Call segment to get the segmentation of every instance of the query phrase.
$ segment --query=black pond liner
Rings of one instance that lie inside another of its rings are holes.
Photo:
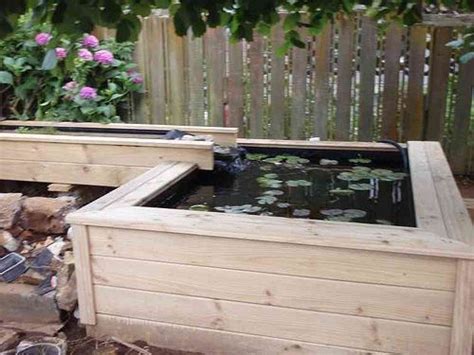
[[[395,225],[416,227],[411,186],[409,175],[400,183],[402,199],[394,203],[392,183],[380,181],[377,186],[380,195],[373,200],[368,197],[369,191],[356,191],[352,199],[340,197],[338,202],[332,202],[326,187],[330,185],[345,188],[345,183],[334,177],[341,171],[350,170],[354,165],[348,160],[361,157],[373,160],[367,166],[371,168],[382,168],[401,172],[406,171],[405,160],[401,152],[396,150],[386,151],[308,149],[244,147],[248,153],[266,154],[270,156],[287,154],[309,159],[311,163],[303,166],[310,169],[303,171],[293,170],[281,171],[272,164],[267,164],[273,171],[259,171],[260,162],[250,162],[250,167],[242,172],[233,174],[222,171],[198,171],[185,178],[146,204],[147,207],[188,209],[193,205],[208,205],[211,212],[216,212],[215,207],[227,205],[238,206],[249,204],[264,207],[265,211],[272,212],[274,216],[295,218],[299,216],[293,212],[302,208],[311,211],[309,219],[326,219],[320,212],[323,209],[359,209],[367,212],[367,218],[353,219],[353,222],[371,223],[373,224],[388,221]],[[259,188],[256,178],[267,173],[277,173],[281,180],[311,179],[314,184],[303,193],[304,188],[288,189],[285,184],[276,190],[286,190],[284,197],[277,196],[279,202],[293,202],[292,206],[284,213],[274,206],[259,205],[255,198],[262,194],[264,190],[275,190],[271,188]],[[335,167],[322,167],[318,164],[321,159],[337,160],[340,164]],[[325,170],[320,173],[315,170]]]

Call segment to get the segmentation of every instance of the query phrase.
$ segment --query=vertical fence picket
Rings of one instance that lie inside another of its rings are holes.
[[[456,94],[455,113],[449,153],[450,163],[454,173],[463,174],[467,172],[467,168],[469,157],[469,149],[473,149],[468,145],[470,136],[469,131],[473,101],[474,79],[474,59],[468,62],[460,65]]]
[[[433,44],[431,49],[430,62],[429,90],[428,94],[427,115],[425,139],[432,140],[441,141],[443,136],[444,124],[444,119],[446,114],[448,85],[450,68],[451,50],[445,45],[451,40],[453,33],[452,28],[446,27],[435,28],[432,40]]]
[[[411,26],[409,38],[409,48],[408,85],[406,99],[406,109],[404,113],[403,126],[403,140],[421,140],[423,135],[424,111],[424,80],[425,58],[426,45],[427,27],[420,25]]]
[[[144,75],[145,79],[144,83],[146,92],[144,94],[138,93],[134,93],[132,98],[133,112],[133,121],[139,123],[149,123],[148,118],[149,118],[148,109],[148,97],[150,88],[149,87],[151,79],[148,72],[148,68],[146,60],[146,54],[147,50],[146,48],[147,34],[146,27],[145,25],[136,43],[133,55],[138,71]],[[141,22],[144,24],[145,20]]]
[[[292,80],[291,103],[290,139],[305,139],[306,104],[307,69],[307,58],[308,53],[307,48],[299,48],[295,47],[292,51]],[[306,41],[305,35],[302,30],[301,38],[305,43]]]
[[[250,138],[263,138],[263,122],[264,108],[263,104],[264,88],[264,58],[263,54],[264,42],[262,35],[255,34],[253,42],[250,43],[249,50],[249,67],[251,84],[250,82],[250,105],[249,120]]]
[[[229,126],[239,128],[239,136],[244,136],[244,103],[243,60],[243,42],[229,44],[229,61],[228,94],[227,102],[229,109]]]
[[[272,46],[271,67],[271,83],[270,106],[270,125],[269,134],[271,138],[280,139],[285,138],[285,115],[286,111],[285,92],[285,56],[276,54],[277,50],[283,45],[284,39],[284,33],[281,23],[273,29],[271,39]]]
[[[315,93],[314,112],[313,134],[323,140],[328,139],[328,124],[330,92],[329,80],[330,72],[330,60],[331,43],[332,27],[329,23],[316,38],[315,61],[315,76],[314,89]]]
[[[179,125],[187,123],[186,95],[185,74],[185,38],[176,35],[172,19],[168,20],[167,27],[168,70],[169,86],[170,97],[169,100],[169,110],[168,114],[170,123]]]
[[[387,29],[386,34],[383,75],[384,75],[382,106],[382,138],[398,141],[399,137],[397,124],[399,95],[400,95],[400,59],[403,45],[402,38],[404,30],[398,23],[393,23]]]
[[[360,80],[359,117],[358,140],[365,141],[369,141],[373,139],[374,121],[374,102],[375,80],[377,57],[377,30],[375,20],[365,16],[362,19],[361,34],[360,57]]]
[[[154,124],[162,124],[166,123],[166,110],[165,83],[164,48],[162,44],[164,35],[163,30],[163,22],[161,18],[155,15],[152,15],[145,21],[147,49],[148,57],[147,56],[148,63],[146,75],[149,78],[147,86],[149,91],[148,93],[149,117],[147,121]]]
[[[204,77],[203,62],[204,58],[203,45],[203,38],[195,38],[191,29],[187,36],[187,55],[189,79],[188,78],[189,94],[189,110],[190,124],[201,126],[205,125],[205,117],[204,94]]]
[[[335,138],[338,140],[349,140],[350,134],[351,103],[352,97],[352,73],[353,51],[353,22],[351,17],[347,18],[341,18],[339,22],[337,62],[337,82],[336,107],[335,130]]]
[[[209,97],[209,124],[212,126],[224,126],[224,110],[225,88],[225,46],[226,40],[224,28],[216,28],[207,30],[205,38],[207,69],[207,77]]]

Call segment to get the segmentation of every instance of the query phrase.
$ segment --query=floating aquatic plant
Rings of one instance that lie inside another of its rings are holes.
[[[248,160],[255,161],[260,161],[268,157],[269,156],[265,154],[253,153],[249,153],[245,155]]]
[[[257,206],[253,206],[250,204],[243,204],[245,205],[237,206],[230,206],[228,205],[215,207],[214,209],[221,212],[230,213],[238,213],[236,214],[243,213],[254,213],[258,212],[262,210],[262,208]]]
[[[367,164],[371,163],[372,160],[370,159],[364,158],[359,154],[357,158],[349,159],[349,162],[356,164]]]
[[[338,188],[330,190],[329,189],[329,193],[333,195],[347,196],[352,195],[355,193],[354,190],[350,189],[345,189]]]
[[[308,217],[310,214],[310,210],[306,209],[295,209],[293,212],[293,216],[298,217]]]
[[[340,209],[323,209],[325,210],[320,210],[320,213],[325,216],[326,216],[328,220],[341,220],[339,221],[347,220],[349,221],[353,219],[364,218],[368,214],[365,211],[356,209],[348,209],[344,210]],[[339,219],[335,219],[335,217],[340,217]]]
[[[279,196],[284,194],[284,192],[280,190],[267,190],[269,191],[265,191],[264,194],[265,195]]]
[[[209,211],[209,207],[207,205],[203,204],[195,204],[197,205],[190,206],[189,210],[198,211]]]
[[[283,181],[275,179],[276,178],[270,178],[263,176],[257,178],[257,182],[261,187],[268,188],[272,188],[277,189],[281,187],[283,182]],[[268,175],[275,175],[276,177],[276,174],[265,174]]]
[[[360,191],[368,191],[374,188],[373,187],[371,184],[363,183],[360,183],[356,184],[349,184],[349,189]]]
[[[275,197],[271,195],[264,195],[262,196],[256,197],[256,200],[258,200],[258,203],[262,205],[271,205],[277,201],[278,199]]]
[[[388,225],[392,225],[392,222],[391,222],[387,220],[381,219],[377,219],[376,222],[377,224]]]
[[[279,202],[281,203],[277,203],[277,207],[282,208],[287,208],[291,206],[291,204],[289,203],[283,202]]]
[[[313,184],[309,181],[305,180],[289,180],[285,183],[290,187],[306,186],[310,186]]]
[[[293,155],[288,155],[284,154],[286,155],[278,155],[274,157],[264,159],[263,161],[268,163],[272,163],[277,165],[285,163],[289,165],[296,165],[305,164],[310,162],[310,160]]]

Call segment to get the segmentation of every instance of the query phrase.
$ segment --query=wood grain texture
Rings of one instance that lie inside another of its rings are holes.
[[[330,98],[331,98],[329,82],[330,68],[330,61],[332,28],[332,24],[327,24],[320,34],[316,37],[315,60],[315,76],[314,87],[315,95],[313,132],[314,136],[319,137],[323,140],[328,139],[328,125]]]
[[[377,58],[377,26],[375,20],[367,16],[363,16],[361,21],[360,64],[360,82],[359,91],[360,99],[359,115],[358,140],[363,141],[372,141],[374,130],[374,105],[375,99],[374,95]]]
[[[472,348],[473,344],[472,331],[473,320],[471,317],[471,313],[474,306],[472,292],[474,277],[474,265],[472,261],[459,260],[458,262],[456,287],[455,296],[454,312],[450,352],[451,355],[467,355],[472,354]]]
[[[424,94],[423,89],[424,83],[425,57],[426,45],[427,27],[421,26],[411,26],[409,37],[409,68],[408,85],[406,97],[406,108],[403,121],[404,126],[403,131],[404,140],[420,140],[423,136],[424,110]]]
[[[289,276],[177,264],[96,256],[92,258],[94,284],[150,291],[211,298],[308,310],[328,312],[431,324],[451,325],[454,300],[454,294],[450,292],[357,283]]]
[[[281,243],[271,243],[262,241],[187,235],[162,232],[136,231],[96,227],[91,227],[91,254],[97,256],[105,256],[185,264],[299,276],[412,287],[450,291],[454,289],[456,260],[354,250],[340,249]],[[74,219],[72,214],[68,219],[75,224],[77,213]],[[107,210],[114,213],[117,209]]]
[[[270,123],[269,135],[276,139],[281,139],[285,138],[285,118],[287,109],[286,94],[285,61],[285,56],[277,55],[277,50],[284,44],[284,32],[282,22],[272,29],[271,43],[272,45],[271,68],[271,74]]]
[[[385,53],[384,58],[385,62],[384,69],[384,80],[382,104],[383,105],[382,118],[382,137],[388,139],[399,141],[398,121],[397,116],[400,93],[400,58],[403,44],[402,41],[402,37],[405,31],[401,25],[395,22],[390,24],[386,32],[385,49]]]
[[[207,77],[209,97],[209,122],[211,126],[224,126],[224,117],[225,71],[225,30],[222,28],[211,28],[206,32],[205,37],[207,69]]]
[[[189,89],[189,106],[190,124],[193,125],[204,126],[206,122],[205,123],[204,91],[203,93],[204,81],[204,48],[203,39],[200,37],[195,37],[190,29],[187,36],[187,62],[189,73],[188,87]]]
[[[379,351],[411,353],[447,354],[451,332],[449,327],[386,320],[300,310],[227,301],[150,292],[100,286],[95,286],[98,313],[183,325],[237,332],[255,335],[270,336],[301,341]],[[132,301],[135,307],[129,306]]]
[[[249,72],[251,80],[250,93],[249,129],[250,130],[249,135],[252,138],[262,138],[264,133],[263,127],[264,105],[264,59],[263,55],[264,45],[264,40],[262,36],[258,34],[254,34],[254,39],[249,45],[248,56],[249,54]]]
[[[244,136],[245,132],[244,121],[244,84],[243,77],[244,73],[243,70],[244,66],[243,51],[243,42],[232,44],[229,45],[229,62],[228,85],[228,96],[227,101],[229,108],[229,120],[228,125],[231,127],[237,127],[239,130],[239,136]]]
[[[95,297],[92,282],[92,270],[90,262],[89,245],[89,240],[88,227],[83,226],[72,225],[72,237],[75,260],[75,268],[77,287],[77,291],[80,316],[80,322],[83,324],[92,325],[96,324],[96,316]]]
[[[425,132],[425,140],[441,141],[443,137],[445,119],[446,113],[448,86],[450,68],[451,50],[446,44],[452,40],[453,32],[453,28],[435,28],[433,35],[430,61],[430,74],[428,86],[429,89],[427,101],[427,116]]]
[[[266,241],[271,242],[373,251],[443,257],[452,257],[473,258],[472,248],[457,240],[442,238],[436,234],[418,228],[387,226],[342,222],[337,222],[310,220],[293,220],[288,224],[288,218],[268,216],[236,215],[175,209],[130,207],[111,210],[106,213],[87,213],[77,214],[72,221],[76,223],[117,228],[132,228],[143,230],[225,238]]]
[[[425,150],[425,142],[410,141],[408,144],[408,153],[411,169],[410,173],[417,226],[432,232],[446,238],[450,237],[448,232],[445,226],[437,193],[431,170],[428,156]]]
[[[352,17],[346,18],[342,17],[338,23],[339,38],[338,45],[337,68],[337,89],[336,100],[335,139],[338,140],[349,140],[351,131],[351,101],[352,89],[353,49],[354,45],[353,40],[354,26]]]
[[[115,335],[121,339],[132,342],[140,340],[159,347],[170,349],[176,349],[213,355],[240,355],[244,354],[261,355],[273,354],[280,355],[368,355],[367,351],[311,343],[277,338],[251,335],[220,330],[207,329],[200,327],[190,327],[173,324],[98,314],[98,322],[96,326],[87,327],[88,334],[99,338],[105,336]],[[388,353],[370,352],[370,355],[379,355]]]
[[[292,139],[304,139],[306,136],[306,101],[308,78],[307,79],[308,56],[308,52],[307,48],[300,48],[294,47],[292,50],[292,69],[291,76],[292,80],[291,97],[291,104],[290,137]],[[300,31],[301,40],[306,43],[306,34],[304,31]]]

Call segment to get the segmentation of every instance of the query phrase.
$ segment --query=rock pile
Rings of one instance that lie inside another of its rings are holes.
[[[59,309],[66,311],[73,311],[76,306],[77,299],[75,275],[71,241],[67,238],[67,226],[65,222],[66,215],[77,208],[76,198],[69,196],[64,196],[55,198],[39,197],[28,197],[18,193],[0,193],[0,258],[12,252],[18,253],[27,259],[28,270],[13,282],[35,285],[38,295],[49,295],[53,292]]]

